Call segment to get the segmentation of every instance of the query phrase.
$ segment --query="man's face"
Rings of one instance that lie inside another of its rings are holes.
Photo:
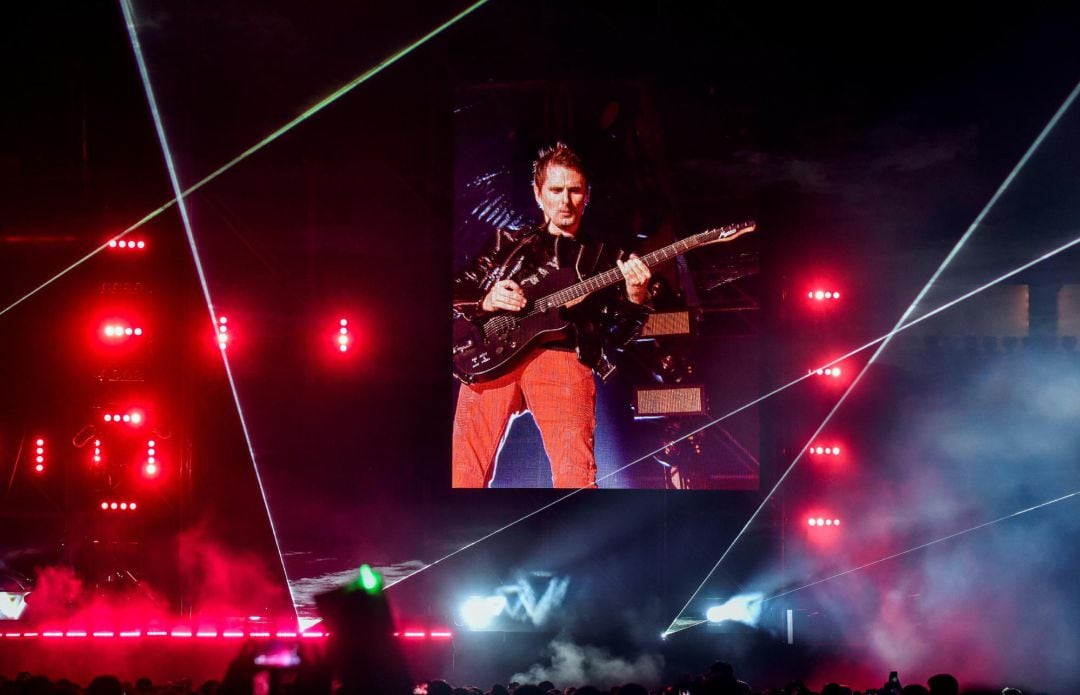
[[[579,171],[555,164],[548,164],[542,187],[538,189],[534,184],[534,195],[551,227],[571,235],[577,233],[588,197],[588,192],[585,178]]]

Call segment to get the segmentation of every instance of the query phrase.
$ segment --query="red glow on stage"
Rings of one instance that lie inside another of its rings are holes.
[[[118,629],[78,629],[35,631],[8,631],[0,634],[4,639],[135,639],[139,638],[188,640],[193,638],[200,639],[285,639],[326,639],[330,633],[320,632],[308,632],[300,633],[292,632],[240,631],[236,630],[196,629],[188,627],[179,627],[168,631],[162,630]],[[450,632],[431,633],[431,637],[446,638],[453,636]],[[423,636],[427,633],[415,633]]]
[[[803,514],[806,541],[812,547],[825,551],[831,551],[838,547],[842,540],[841,531],[841,519],[833,512],[823,508],[814,508]]]

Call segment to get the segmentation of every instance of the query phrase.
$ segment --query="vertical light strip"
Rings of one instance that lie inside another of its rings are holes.
[[[888,346],[893,338],[905,324],[940,276],[964,246],[1034,154],[1080,93],[1080,82],[1078,82],[1011,171],[923,287],[852,381],[821,423],[801,449],[770,491],[729,545],[672,621],[665,633],[669,634],[671,629],[755,520],[806,452],[810,442],[817,438],[859,383],[870,367]]]
[[[153,90],[139,41],[130,0],[120,0],[127,29],[159,141],[178,209],[195,265],[211,323],[216,328],[216,314],[204,269],[194,236],[186,204]],[[264,486],[226,351],[219,350],[262,498],[295,615],[299,621],[298,609],[286,566]]]

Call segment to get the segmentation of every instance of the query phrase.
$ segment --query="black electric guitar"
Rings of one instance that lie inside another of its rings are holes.
[[[455,377],[466,383],[482,382],[496,378],[504,373],[544,336],[563,331],[571,322],[563,315],[562,308],[568,304],[624,280],[622,273],[617,267],[557,289],[539,298],[530,300],[520,312],[498,311],[473,322],[459,315],[453,320],[453,365]],[[755,229],[753,220],[702,232],[647,254],[640,259],[651,268],[695,248],[709,244],[730,241]]]

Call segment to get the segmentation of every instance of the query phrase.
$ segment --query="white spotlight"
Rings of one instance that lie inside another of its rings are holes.
[[[733,597],[723,604],[709,608],[706,613],[706,617],[709,622],[716,623],[727,621],[735,621],[751,626],[755,626],[760,618],[762,593],[756,592],[749,594],[744,594]]]
[[[506,600],[504,596],[472,596],[463,603],[461,610],[461,614],[466,626],[472,629],[484,629],[506,608]]]

